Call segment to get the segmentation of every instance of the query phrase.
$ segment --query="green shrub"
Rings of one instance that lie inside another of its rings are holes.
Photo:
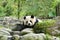
[[[37,33],[44,32],[45,33],[47,28],[54,26],[56,22],[55,20],[45,20],[41,22],[40,22],[35,25],[33,29],[35,30],[33,31]]]

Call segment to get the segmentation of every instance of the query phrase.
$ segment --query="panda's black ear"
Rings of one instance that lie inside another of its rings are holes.
[[[34,18],[33,14],[32,16],[31,14],[31,18]]]
[[[26,19],[26,16],[24,16],[24,19]]]

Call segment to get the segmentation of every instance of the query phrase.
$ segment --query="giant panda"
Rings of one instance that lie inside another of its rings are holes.
[[[36,17],[32,15],[30,16],[24,16],[23,19],[23,25],[20,25],[20,31],[26,28],[33,28],[36,23],[38,22],[42,22],[42,20],[36,18]]]
[[[18,24],[17,28],[15,28],[19,31],[20,29],[20,31],[26,28],[33,28],[36,23],[38,22],[42,22],[42,20],[36,18],[36,17],[32,15],[30,16],[25,16],[22,18],[23,20],[22,19],[22,24]],[[20,19],[20,20],[21,20],[21,19]]]

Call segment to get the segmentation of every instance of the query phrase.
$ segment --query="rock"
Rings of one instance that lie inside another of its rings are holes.
[[[30,33],[33,33],[33,29],[31,28],[25,28],[27,29],[23,29],[21,32],[22,35]]]
[[[46,39],[44,40],[60,40],[60,38],[58,37],[53,36],[46,34]]]
[[[14,39],[15,40],[20,40],[20,36],[18,35],[13,35]]]
[[[8,35],[6,36],[10,35],[11,30],[7,28],[4,28],[0,29],[0,35]]]
[[[20,35],[20,31],[13,31],[12,30],[11,35]]]
[[[0,40],[12,40],[12,36],[2,35],[4,36],[0,36]]]
[[[60,40],[60,38],[53,36],[51,40]]]
[[[32,33],[28,33],[30,34],[23,35],[20,39],[21,40],[60,40],[60,38],[58,37],[53,36],[44,34],[45,33],[36,34]]]
[[[25,35],[20,39],[23,40],[44,40],[45,38],[45,34],[41,33],[42,34],[37,34],[32,33]]]
[[[17,26],[15,25],[20,23],[18,19],[11,17],[4,17],[3,22],[2,22],[4,27],[8,28],[13,29],[16,27]]]

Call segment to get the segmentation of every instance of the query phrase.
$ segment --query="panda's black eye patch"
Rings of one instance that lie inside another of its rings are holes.
[[[30,22],[32,23],[31,19]]]
[[[26,17],[23,18],[26,19]]]
[[[28,23],[28,21],[25,22]]]

